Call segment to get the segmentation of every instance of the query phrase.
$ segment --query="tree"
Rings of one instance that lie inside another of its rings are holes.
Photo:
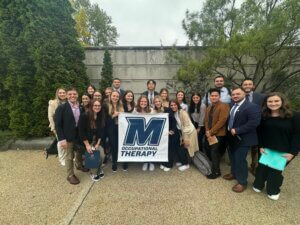
[[[101,78],[99,84],[99,88],[102,92],[106,89],[104,88],[110,87],[112,83],[113,67],[111,59],[111,56],[108,50],[106,49],[104,53],[103,64],[102,70],[101,73]]]
[[[86,74],[85,67],[83,63],[84,57],[84,52],[77,39],[77,34],[75,28],[75,22],[72,18],[73,9],[68,1],[53,0],[53,1],[42,0],[33,2],[23,1],[21,5],[15,1],[1,1],[0,12],[1,19],[0,26],[0,43],[7,60],[7,70],[4,75],[5,79],[4,83],[4,87],[10,97],[9,104],[10,127],[17,136],[27,137],[32,136],[44,136],[49,133],[48,126],[47,111],[47,107],[49,99],[54,98],[55,92],[58,87],[66,87],[73,86],[82,91],[89,82]]]
[[[186,16],[183,22],[183,27],[189,39],[191,45],[207,47],[203,52],[204,57],[195,65],[212,74],[222,75],[235,85],[240,85],[243,78],[252,78],[256,84],[256,88],[258,88],[265,92],[280,90],[286,84],[300,75],[300,68],[294,65],[299,64],[300,48],[298,47],[300,43],[299,35],[300,27],[300,5],[298,0],[245,0],[239,8],[235,0],[207,0],[201,12],[186,12]]]
[[[79,39],[84,46],[106,46],[115,45],[118,35],[116,27],[112,25],[112,19],[106,13],[106,12],[99,7],[98,4],[91,4],[89,0],[71,0],[73,7],[75,10],[74,16],[76,23],[76,29],[79,35]]]

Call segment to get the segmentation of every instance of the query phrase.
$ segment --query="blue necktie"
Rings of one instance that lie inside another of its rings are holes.
[[[234,105],[230,113],[230,116],[228,125],[228,129],[231,130],[233,126],[234,119],[235,113],[235,111],[238,106],[238,104],[234,104]]]

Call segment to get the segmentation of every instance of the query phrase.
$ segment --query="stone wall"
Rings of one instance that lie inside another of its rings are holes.
[[[166,57],[171,47],[113,47],[109,49],[111,54],[113,65],[113,76],[121,79],[122,83],[122,88],[126,90],[130,89],[136,94],[138,95],[146,90],[146,83],[148,79],[154,79],[157,83],[156,90],[158,91],[162,88],[167,86],[167,83],[175,83],[174,77],[180,65],[166,62]],[[86,58],[85,62],[87,69],[87,73],[92,83],[97,87],[101,76],[100,76],[103,63],[103,58],[105,49],[97,47],[89,47],[85,49]],[[170,87],[170,93],[174,94],[175,90]],[[186,50],[186,47],[179,47],[178,50]]]

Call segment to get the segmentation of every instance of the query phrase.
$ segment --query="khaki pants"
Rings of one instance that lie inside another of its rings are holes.
[[[74,175],[74,165],[73,160],[75,155],[75,165],[78,167],[82,167],[82,152],[78,150],[79,151],[74,152],[74,143],[72,142],[67,142],[67,147],[68,148],[64,149],[65,153],[65,160],[67,172],[67,177]]]

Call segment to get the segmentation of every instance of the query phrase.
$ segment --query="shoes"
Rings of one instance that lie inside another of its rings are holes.
[[[277,200],[279,199],[280,193],[276,195],[268,195],[268,198],[276,201]]]
[[[185,164],[187,165],[183,165],[178,168],[180,171],[184,171],[190,168],[189,164]]]
[[[246,185],[238,184],[236,184],[236,185],[232,187],[232,191],[239,193],[243,192],[247,187]]]
[[[118,165],[114,164],[112,166],[112,172],[117,172],[117,166]]]
[[[65,166],[65,160],[61,160],[60,162],[61,166]]]
[[[163,171],[167,172],[171,170],[171,168],[165,167],[164,167]]]
[[[150,171],[154,171],[155,169],[155,165],[152,163],[149,164],[149,169]]]
[[[255,192],[260,193],[261,191],[261,190],[256,188],[253,186],[252,188]]]
[[[99,175],[93,174],[90,175],[92,180],[96,182],[97,182],[101,179],[104,178],[104,172],[101,172]]]
[[[68,182],[71,184],[76,185],[80,183],[79,179],[74,175],[70,175],[72,176],[67,177]]]
[[[230,173],[225,175],[222,177],[226,180],[234,180],[235,178],[236,177],[232,174]]]
[[[126,163],[127,164],[123,164],[123,171],[128,171],[128,164]]]
[[[205,176],[209,179],[215,179],[221,176],[221,174],[219,173],[210,173],[212,174]]]
[[[176,162],[176,166],[178,167],[182,166],[182,163],[178,162]]]
[[[89,169],[82,166],[78,166],[80,167],[76,167],[76,169],[81,171],[84,172],[89,172]]]
[[[167,168],[161,164],[160,167],[160,169],[164,170],[162,169]]]
[[[144,163],[142,169],[143,171],[147,171],[148,169],[148,163]]]

